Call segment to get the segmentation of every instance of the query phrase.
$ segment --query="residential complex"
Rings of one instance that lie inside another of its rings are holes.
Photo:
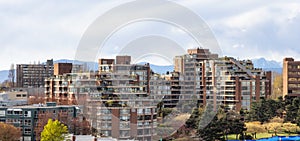
[[[48,61],[44,64],[17,64],[16,75],[17,73],[16,78],[17,84],[16,86],[21,88],[36,87],[43,87],[44,85],[44,79],[48,77],[53,76],[54,71],[53,60],[46,60]]]
[[[48,119],[49,118],[58,119],[64,124],[70,127],[72,119],[76,117],[80,111],[79,110],[76,106],[65,106],[67,105],[62,106],[58,106],[57,107],[55,103],[46,103],[46,105],[41,104],[33,105],[22,106],[4,107],[0,107],[0,122],[3,122],[14,125],[16,127],[20,128],[22,135],[22,136],[21,140],[26,141],[34,141],[40,139],[40,134],[43,129],[44,124],[46,124]]]
[[[75,86],[73,84],[74,82],[71,75],[65,74],[63,75],[58,75],[51,77],[45,79],[45,97],[47,102],[57,102],[58,105],[71,105],[76,104],[75,94],[70,91],[71,87]]]
[[[261,99],[267,99],[271,94],[271,72],[266,72],[260,69],[254,68],[252,61],[248,60],[237,60],[231,57],[224,57],[214,60],[210,60],[204,61],[205,65],[204,75],[205,79],[204,84],[207,102],[209,102],[214,105],[223,105],[226,109],[231,110],[238,110],[245,109],[250,110],[251,103],[259,101]]]
[[[155,134],[156,122],[157,115],[156,106],[150,96],[149,82],[150,78],[150,68],[149,64],[141,65],[130,64],[130,57],[124,56],[117,56],[116,61],[113,59],[99,59],[99,71],[98,78],[95,80],[99,81],[97,89],[99,91],[93,90],[87,100],[87,110],[88,120],[92,122],[92,127],[96,128],[102,135],[120,139],[152,140],[152,138]]]
[[[227,110],[238,110],[245,109],[249,110],[252,102],[256,102],[263,98],[268,98],[271,94],[271,72],[267,72],[254,67],[252,61],[248,60],[237,60],[231,57],[220,57],[216,54],[212,53],[207,49],[197,48],[195,49],[188,49],[186,54],[174,57],[174,70],[163,74],[158,74],[152,71],[149,64],[131,64],[131,56],[116,56],[116,59],[98,59],[98,71],[88,71],[81,65],[74,65],[70,63],[61,63],[53,64],[53,60],[48,60],[46,64],[30,65],[17,65],[17,85],[21,87],[44,87],[43,93],[47,106],[43,105],[15,107],[20,111],[25,111],[30,108],[31,113],[38,113],[48,109],[52,110],[52,115],[57,113],[56,109],[60,110],[65,108],[69,109],[69,117],[74,117],[78,116],[77,109],[74,110],[74,105],[80,105],[82,114],[90,121],[92,128],[96,130],[102,136],[116,138],[120,140],[134,139],[139,140],[153,140],[157,130],[157,103],[162,104],[162,108],[176,108],[179,113],[188,113],[196,106],[211,104],[216,110],[219,106],[223,106]],[[18,113],[19,116],[11,115],[11,107],[2,107],[0,114],[2,121],[10,123],[12,122],[15,126],[24,128],[23,134],[26,139],[31,139],[36,138],[34,134],[28,134],[33,132],[35,127],[30,128],[24,125],[17,125],[12,118],[16,117],[16,122],[23,118],[30,118],[25,116],[25,112]],[[31,125],[36,125],[36,115],[31,115]],[[286,84],[289,86],[294,86],[296,79],[286,78],[292,84]],[[287,66],[286,72],[290,72],[289,68],[295,68]],[[289,66],[295,63],[288,62]],[[39,98],[40,94],[34,96]],[[296,75],[287,75],[290,77]],[[292,89],[293,93],[297,92]],[[43,78],[43,82],[39,81]],[[288,61],[292,59],[286,59]]]
[[[283,78],[283,96],[291,96],[293,97],[298,96],[296,97],[300,96],[300,61],[296,61],[292,58],[284,58],[283,61],[283,70],[282,74]]]
[[[180,96],[180,101],[190,101],[196,98],[198,101],[197,103],[202,105],[213,104],[215,109],[220,105],[224,105],[229,110],[240,110],[241,108],[250,109],[251,102],[257,101],[262,98],[268,98],[271,93],[271,72],[266,72],[255,68],[250,60],[239,61],[233,58],[228,57],[218,58],[217,54],[212,54],[209,50],[197,48],[198,49],[189,49],[188,54],[180,56],[176,56],[174,60],[175,67],[174,65],[175,72],[179,72],[179,76]]]

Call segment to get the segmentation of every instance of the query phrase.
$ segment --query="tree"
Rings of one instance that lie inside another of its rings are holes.
[[[87,120],[84,116],[81,122],[78,117],[75,118],[73,118],[71,123],[69,127],[70,132],[74,134],[75,135],[87,135],[91,134],[91,126],[89,121],[87,121]]]
[[[47,125],[45,125],[43,132],[41,134],[41,141],[63,141],[66,137],[66,136],[68,133],[68,129],[65,125],[61,123],[57,120],[53,121],[52,119],[49,119]]]
[[[21,135],[21,134],[20,130],[12,125],[0,122],[0,141],[15,141],[20,139]]]
[[[283,92],[282,94],[283,86],[283,79],[281,74],[274,73],[274,79],[273,83],[272,92],[273,92],[271,96],[272,99],[276,99],[280,96],[282,96]]]
[[[227,138],[228,133],[231,134],[236,134],[236,139],[238,139],[238,135],[241,134],[243,134],[244,131],[246,131],[245,124],[243,120],[241,120],[241,115],[238,113],[234,111],[230,111],[226,113],[225,122],[226,127],[227,125],[228,131],[226,134],[226,140],[228,140],[228,136]]]
[[[283,107],[280,100],[276,100],[268,99],[269,100],[262,99],[262,100],[258,102],[254,102],[251,106],[251,109],[249,115],[250,121],[260,121],[262,123],[266,122],[274,117],[278,115],[278,109],[281,109]]]
[[[206,141],[223,140],[224,140],[224,132],[222,132],[226,129],[224,127],[217,117],[216,115],[211,122],[205,127],[202,129],[198,129],[198,133],[197,131],[199,137]]]
[[[300,125],[300,109],[299,109],[297,114],[296,123],[299,127]]]
[[[198,128],[200,119],[202,114],[203,114],[204,110],[203,108],[195,108],[192,113],[190,117],[186,122],[186,127],[189,128],[197,129]]]
[[[296,132],[300,131],[300,128],[295,124],[289,122],[287,123],[283,123],[282,128],[282,129],[284,132],[289,134],[290,135],[292,133],[298,133]]]
[[[295,123],[297,119],[298,111],[300,107],[299,102],[300,104],[300,98],[298,97],[296,98],[290,98],[292,99],[287,98],[286,101],[286,115],[285,120],[286,122],[289,121],[293,123]]]
[[[213,111],[203,113],[204,116],[201,116],[202,120],[201,118],[199,122],[198,133],[199,137],[203,139],[204,140],[228,140],[227,134],[236,134],[236,138],[238,138],[238,135],[243,133],[246,130],[245,125],[243,120],[241,120],[241,115],[238,113],[234,111],[228,111],[227,113],[222,109],[221,109],[217,112],[217,116]],[[212,121],[207,120],[207,119],[211,119],[209,118],[213,118]],[[207,126],[206,127],[206,123],[209,122]]]
[[[33,96],[29,96],[28,101],[28,103],[29,105],[36,104],[44,103],[45,102],[44,98],[40,96],[40,97]]]
[[[271,122],[269,123],[264,124],[264,126],[268,131],[269,132],[274,132],[276,137],[279,130],[280,131],[281,128],[283,123],[273,122]]]
[[[246,125],[246,129],[247,127],[246,133],[248,133],[252,134],[253,137],[256,138],[256,134],[259,133],[264,133],[266,130],[261,124],[259,121],[252,121],[254,122],[249,122],[245,123]]]

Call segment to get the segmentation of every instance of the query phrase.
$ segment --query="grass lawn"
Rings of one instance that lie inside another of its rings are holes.
[[[272,133],[257,133],[256,135],[256,139],[267,138],[272,137]],[[231,140],[235,140],[236,139],[236,135],[234,134],[230,134],[232,135],[228,135],[228,139]],[[287,134],[277,134],[277,136],[295,136],[299,134],[289,134],[291,135]],[[275,136],[274,132],[273,135],[274,136]]]

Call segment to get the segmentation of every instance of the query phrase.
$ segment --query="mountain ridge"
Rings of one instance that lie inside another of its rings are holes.
[[[252,59],[252,61],[254,65],[254,67],[259,68],[261,68],[266,71],[273,71],[278,73],[282,73],[282,64],[283,63],[272,60],[267,60],[264,58],[254,58],[256,59]],[[90,71],[91,70],[98,70],[98,63],[96,62],[87,62],[75,60],[65,59],[58,59],[60,60],[55,60],[54,63],[65,63],[82,64],[86,64]],[[172,72],[174,68],[174,66],[172,65],[162,66],[151,64],[150,63],[150,67],[154,72],[162,74],[166,74],[167,71]],[[8,79],[8,76],[9,70],[0,70],[0,82],[2,82]],[[137,64],[144,64],[147,62],[141,62]]]

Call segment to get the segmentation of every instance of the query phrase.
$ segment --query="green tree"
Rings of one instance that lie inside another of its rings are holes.
[[[300,110],[299,108],[297,114],[296,123],[299,127],[300,125]]]
[[[286,115],[285,120],[286,122],[291,121],[289,122],[295,123],[297,119],[298,111],[300,107],[299,108],[300,104],[299,104],[300,102],[300,98],[298,97],[296,98],[290,98],[292,99],[287,98],[286,101]]]
[[[246,131],[245,124],[243,120],[241,120],[242,118],[242,116],[238,113],[234,111],[230,111],[226,113],[226,117],[222,119],[226,122],[225,124],[227,128],[226,136],[226,140],[228,140],[228,136],[227,138],[228,133],[231,134],[236,134],[236,139],[238,139],[238,135],[241,134],[243,134],[244,131]]]
[[[57,120],[53,121],[52,119],[49,119],[47,124],[44,127],[44,129],[42,133],[41,134],[41,141],[63,141],[66,137],[68,133],[68,129],[65,125],[61,123]]]
[[[222,109],[220,109],[215,116],[214,111],[207,112],[203,113],[202,119],[200,120],[198,130],[198,136],[204,140],[228,140],[227,134],[236,134],[236,139],[238,136],[238,134],[242,134],[246,130],[245,125],[243,120],[241,120],[241,115],[238,113],[234,111],[230,111],[226,112]],[[210,121],[207,119],[212,119],[210,118],[214,118]],[[206,127],[205,123],[209,123]],[[210,107],[205,107],[208,108]]]
[[[268,99],[269,100],[262,99],[262,100],[258,102],[255,102],[251,105],[251,109],[249,115],[250,121],[260,121],[262,123],[266,122],[274,117],[278,115],[278,109],[281,109],[282,107],[282,105],[280,100],[276,100]]]
[[[203,114],[204,110],[201,106],[200,108],[195,108],[192,113],[190,117],[186,122],[186,127],[189,128],[197,129],[198,128],[200,119],[202,114]]]

